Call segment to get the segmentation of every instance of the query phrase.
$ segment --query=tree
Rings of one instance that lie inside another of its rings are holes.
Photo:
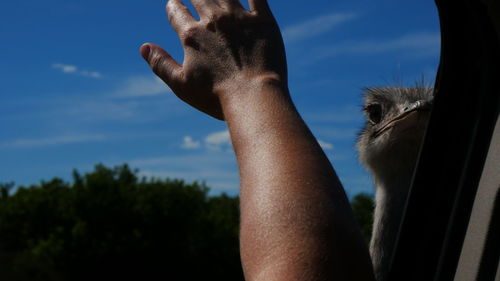
[[[209,188],[202,184],[194,183],[188,184],[180,180],[138,179],[137,171],[133,171],[126,165],[110,168],[97,164],[93,172],[81,176],[77,171],[73,172],[74,183],[69,184],[57,179],[26,187],[20,187],[15,194],[1,198],[0,207],[0,278],[11,280],[73,280],[134,278],[139,280],[152,279],[163,275],[165,280],[193,280],[212,278],[223,280],[244,280],[239,259],[238,234],[238,198],[225,195],[208,197]]]
[[[354,214],[355,218],[360,226],[361,230],[366,242],[369,243],[370,239],[371,239],[373,220],[374,205],[374,201],[373,196],[363,193],[357,195],[351,200],[351,204]]]

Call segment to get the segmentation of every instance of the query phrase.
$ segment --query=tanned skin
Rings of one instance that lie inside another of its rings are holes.
[[[287,82],[287,70],[283,39],[266,0],[249,0],[250,11],[244,9],[238,0],[191,0],[201,20],[196,20],[180,0],[170,0],[167,5],[167,12],[170,23],[178,34],[184,49],[185,56],[182,65],[177,62],[165,51],[155,44],[149,43],[142,45],[140,52],[152,69],[173,91],[183,101],[205,113],[227,122],[239,166],[241,182],[241,224],[240,239],[241,257],[246,280],[251,281],[307,280],[374,281],[369,253],[353,217],[350,206],[338,177],[316,140],[298,113],[290,97]]]

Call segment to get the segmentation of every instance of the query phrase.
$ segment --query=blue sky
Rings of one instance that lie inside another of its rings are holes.
[[[0,6],[0,37],[2,42],[0,56],[0,182],[14,182],[19,185],[28,185],[57,176],[69,180],[73,167],[85,173],[98,163],[109,165],[128,163],[145,175],[205,181],[214,194],[222,192],[237,194],[239,189],[236,161],[232,152],[225,123],[210,118],[180,102],[166,86],[153,76],[137,50],[143,42],[153,42],[162,46],[181,62],[183,55],[177,36],[168,23],[164,10],[166,1],[96,0],[52,0],[40,1],[26,0],[22,1],[1,1]],[[412,85],[423,76],[432,85],[439,58],[439,24],[433,1],[413,0],[402,1],[385,0],[331,1],[268,0],[284,35],[288,59],[290,88],[297,107],[328,155],[350,196],[362,192],[372,192],[371,180],[357,161],[354,144],[363,120],[360,109],[363,86]]]

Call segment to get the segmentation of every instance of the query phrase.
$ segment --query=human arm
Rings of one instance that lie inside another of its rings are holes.
[[[369,255],[352,215],[350,207],[341,185],[331,165],[294,106],[288,90],[285,54],[280,32],[265,0],[249,0],[251,11],[245,10],[237,0],[191,0],[200,16],[200,22],[196,21],[179,0],[170,0],[167,7],[170,22],[179,35],[185,51],[184,63],[180,65],[158,46],[148,43],[141,48],[141,53],[149,63],[155,73],[166,82],[178,97],[198,109],[210,115],[227,121],[240,170],[241,186],[241,220],[240,243],[242,261],[246,279],[251,280],[374,280]]]

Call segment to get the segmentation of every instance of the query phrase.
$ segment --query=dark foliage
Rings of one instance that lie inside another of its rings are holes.
[[[364,238],[367,243],[370,241],[372,232],[373,217],[374,207],[374,200],[372,196],[367,194],[362,193],[355,196],[351,201],[351,205],[353,209],[354,215],[359,224]]]
[[[238,237],[238,199],[224,195],[208,197],[208,187],[196,183],[188,184],[178,180],[141,179],[125,165],[110,169],[98,164],[92,173],[81,176],[75,171],[73,185],[57,179],[20,189],[13,195],[8,195],[9,184],[0,186],[1,195],[0,204],[0,280],[119,280],[123,279],[150,280],[243,280],[239,256]]]
[[[188,184],[180,180],[138,179],[137,172],[124,165],[113,168],[97,165],[94,171],[82,176],[77,171],[73,171],[73,183],[67,183],[57,178],[37,185],[18,188],[16,194],[10,194],[13,184],[0,184],[0,280],[18,281],[59,280],[215,280],[244,280],[239,255],[238,233],[239,229],[239,199],[224,194],[213,197],[208,196],[208,189],[205,185],[196,183]],[[365,233],[370,226],[372,206],[362,194],[354,198],[353,207]]]

